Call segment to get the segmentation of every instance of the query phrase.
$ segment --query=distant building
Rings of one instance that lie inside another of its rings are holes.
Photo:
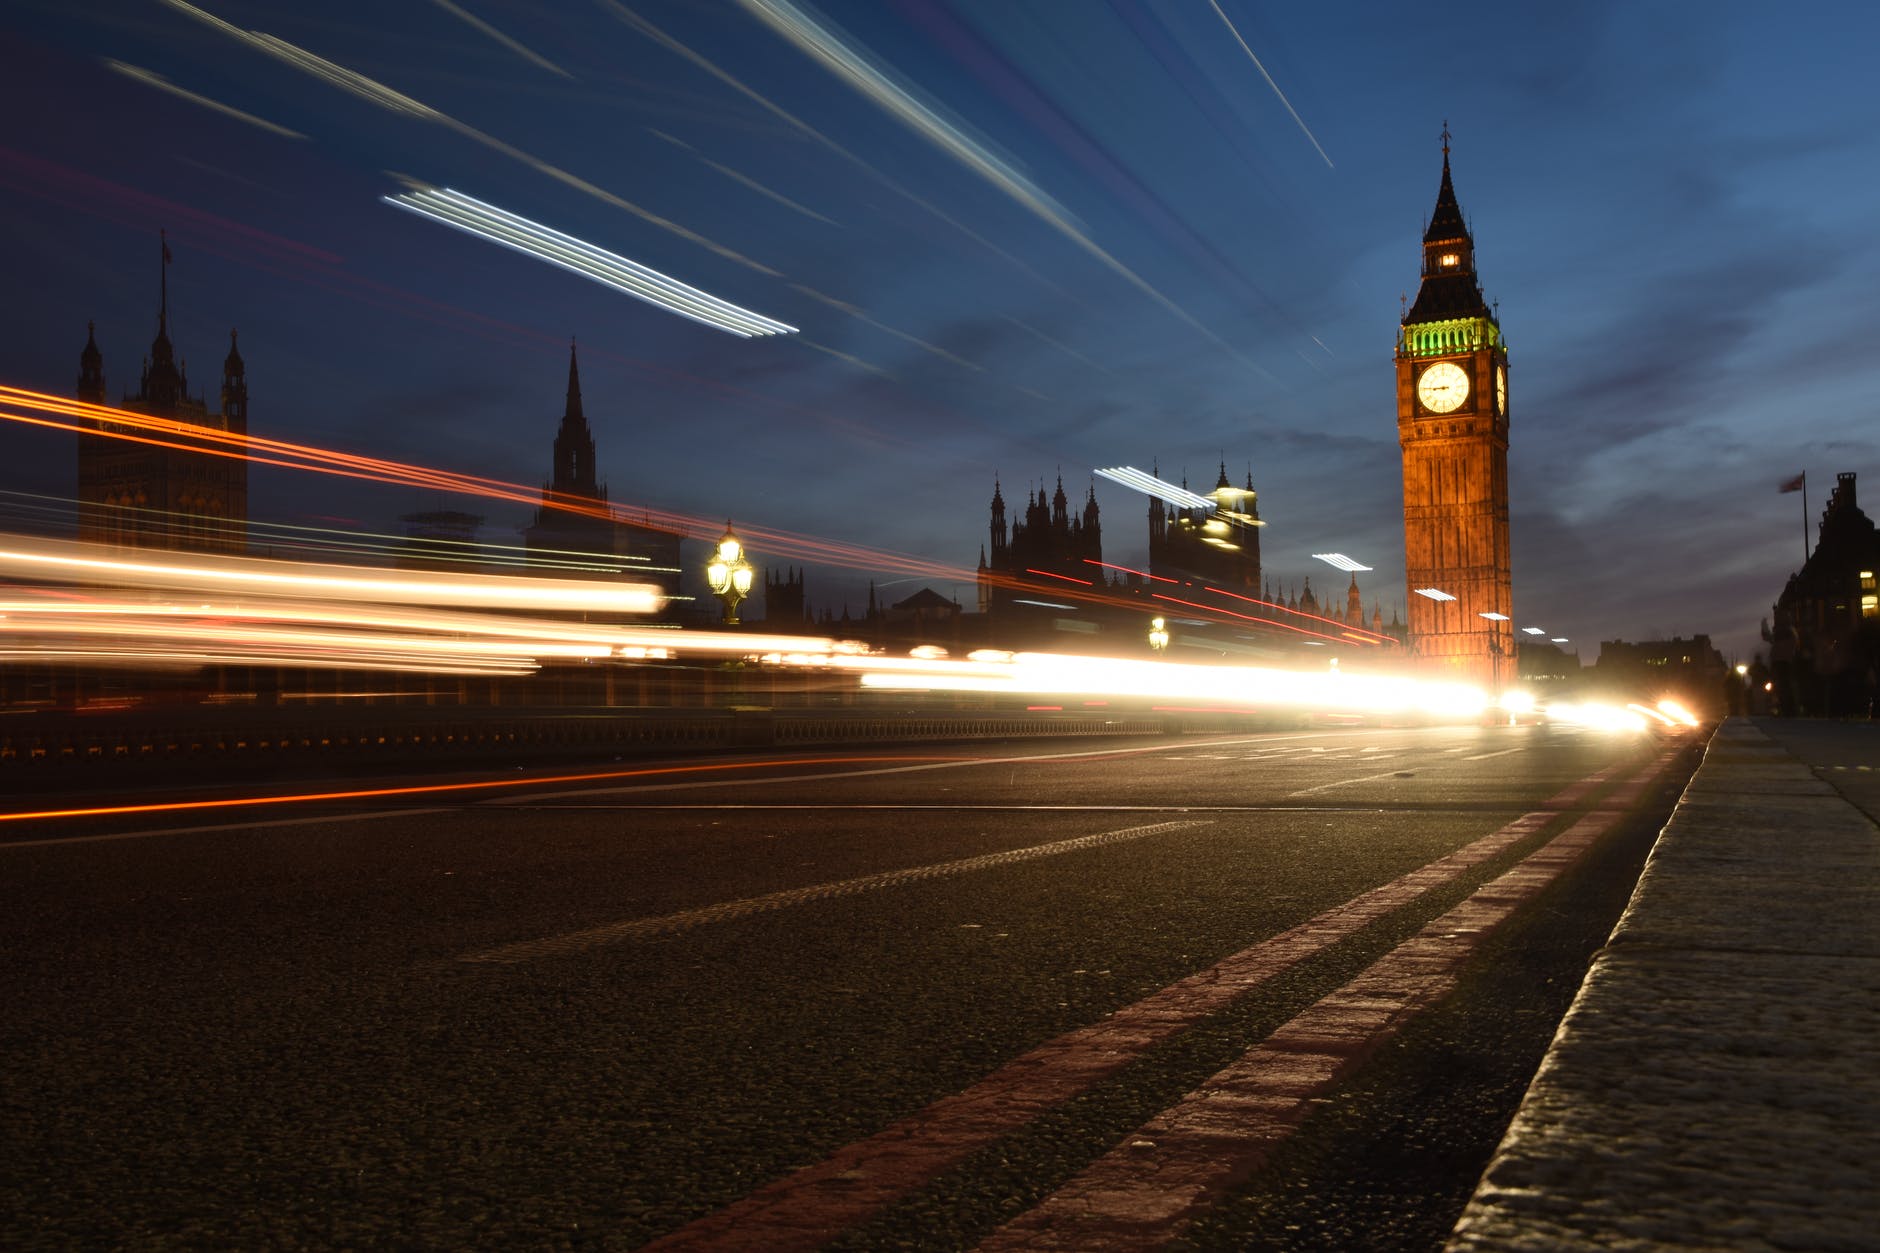
[[[1170,579],[1185,585],[1222,588],[1246,596],[1258,596],[1261,587],[1260,520],[1250,470],[1243,488],[1230,483],[1223,460],[1215,489],[1206,495],[1215,503],[1212,509],[1176,507],[1152,496],[1148,509],[1150,573],[1158,579]]]
[[[996,478],[990,513],[990,546],[981,553],[978,571],[979,606],[981,613],[1006,614],[1016,605],[1037,600],[1041,591],[1062,594],[1077,587],[1100,588],[1106,585],[1102,556],[1100,512],[1092,485],[1080,513],[1072,514],[1060,474],[1054,495],[1048,498],[1041,482],[1035,493],[1028,490],[1025,511],[1008,525],[1001,487]]]
[[[403,535],[394,555],[394,564],[401,569],[477,572],[483,568],[483,554],[479,540],[479,530],[484,520],[482,516],[451,510],[435,510],[402,515]]]
[[[232,456],[112,437],[108,432],[150,434],[101,418],[90,418],[78,444],[79,539],[118,546],[238,554],[247,550],[248,484],[245,450],[223,446]],[[162,245],[158,328],[141,372],[138,392],[120,399],[117,408],[242,437],[248,430],[248,398],[244,365],[233,330],[223,368],[219,410],[211,412],[203,396],[190,396],[186,362],[178,362],[167,325],[167,269],[172,257],[166,242]],[[81,354],[76,399],[93,405],[108,405],[104,364],[93,324]],[[158,437],[188,444],[188,432]]]
[[[1800,570],[1790,576],[1774,608],[1773,626],[1768,633],[1776,712],[1822,716],[1874,716],[1880,667],[1880,589],[1876,589],[1876,573],[1880,571],[1880,541],[1875,525],[1857,506],[1855,473],[1841,473],[1822,513],[1816,545]]]
[[[802,568],[791,568],[775,573],[766,570],[764,578],[764,622],[773,628],[788,627],[793,629],[811,626],[811,622],[805,598],[805,581]]]
[[[584,413],[575,345],[571,345],[565,404],[553,445],[552,469],[533,523],[523,531],[531,565],[540,571],[565,573],[574,576],[606,574],[659,585],[668,597],[677,595],[680,576],[682,534],[662,526],[621,521],[607,501],[607,489],[597,476],[595,443]]]
[[[1445,128],[1440,192],[1423,241],[1422,277],[1416,299],[1403,316],[1396,349],[1397,421],[1402,458],[1410,646],[1420,665],[1434,674],[1503,689],[1515,678],[1517,660],[1513,636],[1507,459],[1509,425],[1506,341],[1476,279],[1472,236],[1457,202],[1450,171],[1448,134]]]
[[[1147,616],[1182,615],[1182,604],[1225,613],[1215,626],[1225,630],[1233,620],[1268,619],[1279,625],[1268,643],[1295,643],[1307,639],[1402,645],[1406,629],[1395,618],[1387,628],[1378,604],[1367,618],[1357,577],[1352,573],[1343,595],[1315,593],[1307,576],[1297,593],[1275,588],[1263,573],[1258,498],[1249,469],[1242,486],[1232,483],[1223,460],[1207,505],[1182,506],[1151,495],[1147,510],[1149,569],[1129,569],[1103,561],[1100,513],[1093,486],[1078,513],[1072,511],[1060,477],[1054,493],[1028,489],[1023,515],[1008,524],[1002,486],[995,480],[990,513],[990,544],[980,550],[977,613],[967,627],[986,645],[1011,646],[1015,640],[1039,646],[1061,646],[1067,636],[1100,634],[1146,647]],[[1172,632],[1177,647],[1205,638],[1193,630],[1203,624],[1191,620]]]
[[[1597,692],[1620,702],[1640,701],[1649,704],[1668,697],[1679,701],[1704,716],[1719,716],[1724,710],[1728,666],[1707,635],[1698,634],[1691,637],[1633,643],[1618,640],[1602,642],[1599,657],[1590,676],[1590,684]]]
[[[923,588],[912,595],[888,607],[880,616],[886,638],[897,643],[957,645],[961,637],[961,605],[928,588]]]

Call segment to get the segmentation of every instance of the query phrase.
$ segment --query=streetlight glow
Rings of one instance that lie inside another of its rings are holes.
[[[739,604],[748,594],[753,583],[754,569],[745,557],[742,543],[732,530],[728,520],[726,532],[717,543],[706,569],[708,585],[724,604],[724,625],[737,625],[739,621],[737,610]]]

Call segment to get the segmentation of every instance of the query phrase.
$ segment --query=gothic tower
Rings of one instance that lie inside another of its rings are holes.
[[[1404,315],[1396,347],[1397,414],[1403,471],[1410,649],[1426,673],[1500,689],[1513,681],[1516,673],[1512,612],[1507,463],[1508,433],[1507,352],[1496,315],[1485,302],[1475,272],[1473,238],[1458,206],[1451,178],[1448,130],[1444,127],[1442,177],[1436,205],[1424,237],[1421,281],[1416,299]]]
[[[166,437],[167,442],[145,443],[116,437],[129,429],[102,416],[88,416],[78,440],[79,539],[125,547],[163,548],[234,554],[245,553],[248,504],[247,461],[240,456],[217,455],[232,450],[214,434],[246,435],[248,415],[244,365],[232,346],[225,370],[221,412],[211,412],[203,396],[190,396],[186,371],[178,362],[168,325],[167,269],[173,258],[166,239],[160,235],[160,288],[157,332],[143,365],[138,393],[122,397],[117,408],[185,425]],[[106,404],[103,361],[93,327],[89,327],[76,388],[78,400],[95,405]]]
[[[595,444],[583,411],[575,346],[571,341],[569,372],[564,413],[554,442],[552,475],[550,490],[555,493],[605,501],[605,491],[597,481],[595,463]]]
[[[543,565],[569,567],[588,573],[600,568],[617,573],[622,542],[615,521],[603,513],[607,494],[596,473],[595,443],[583,410],[576,349],[571,341],[565,408],[553,442],[552,469],[534,523],[525,529],[525,540],[533,561]]]

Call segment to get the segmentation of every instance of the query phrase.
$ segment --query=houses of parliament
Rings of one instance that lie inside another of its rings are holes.
[[[1375,603],[1368,623],[1354,572],[1342,595],[1317,595],[1307,575],[1297,589],[1275,588],[1263,574],[1260,548],[1261,520],[1250,470],[1242,486],[1232,483],[1223,460],[1207,506],[1172,504],[1152,495],[1147,506],[1148,570],[1140,570],[1103,561],[1100,505],[1091,486],[1077,511],[1072,511],[1060,474],[1049,496],[1042,482],[1027,492],[1023,511],[1008,521],[1002,485],[996,481],[990,507],[989,544],[981,548],[977,582],[980,613],[995,619],[1021,622],[1072,589],[1085,589],[1115,601],[1141,597],[1153,613],[1216,598],[1210,607],[1230,609],[1251,617],[1302,615],[1326,625],[1385,633],[1381,607]]]
[[[1183,491],[1184,505],[1151,497],[1146,510],[1148,569],[1105,562],[1100,511],[1093,484],[1074,509],[1060,473],[1051,489],[1039,479],[1009,508],[995,477],[987,535],[976,570],[980,629],[1036,624],[1078,602],[1177,614],[1186,607],[1315,631],[1367,633],[1372,643],[1399,639],[1422,672],[1501,688],[1515,678],[1508,490],[1509,366],[1499,315],[1485,300],[1476,274],[1474,240],[1455,195],[1446,127],[1438,196],[1422,241],[1421,279],[1416,298],[1402,313],[1394,353],[1396,418],[1402,465],[1408,624],[1385,624],[1380,603],[1366,616],[1355,574],[1342,592],[1314,593],[1308,576],[1297,589],[1275,586],[1262,567],[1259,503],[1250,472],[1236,485],[1223,463],[1206,497]],[[130,546],[236,553],[248,551],[248,470],[242,458],[117,438],[102,414],[77,441],[80,539]],[[681,534],[559,507],[560,501],[606,502],[582,398],[576,352],[571,344],[564,404],[536,517],[524,530],[526,563],[550,571],[648,575],[677,595],[682,569]],[[168,245],[164,246],[155,338],[143,362],[137,393],[124,395],[120,407],[240,438],[249,428],[246,368],[232,331],[216,408],[191,391],[186,366],[168,336]],[[413,561],[425,551],[476,552],[474,514],[407,514]],[[765,619],[780,625],[810,624],[803,574],[766,571]],[[958,622],[962,607],[927,589],[895,606],[876,606],[871,588],[868,621]],[[80,355],[78,399],[106,405],[105,367],[93,328]],[[1302,614],[1315,626],[1286,622]]]

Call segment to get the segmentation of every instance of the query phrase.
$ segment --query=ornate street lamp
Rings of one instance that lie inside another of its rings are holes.
[[[717,543],[706,571],[710,590],[724,602],[724,625],[737,625],[739,621],[737,610],[740,603],[749,593],[753,579],[754,567],[745,559],[742,543],[731,529],[728,520],[726,533]]]
[[[1151,647],[1155,652],[1160,653],[1166,649],[1170,641],[1170,635],[1166,628],[1165,618],[1157,616],[1151,619],[1148,635],[1148,641]]]

